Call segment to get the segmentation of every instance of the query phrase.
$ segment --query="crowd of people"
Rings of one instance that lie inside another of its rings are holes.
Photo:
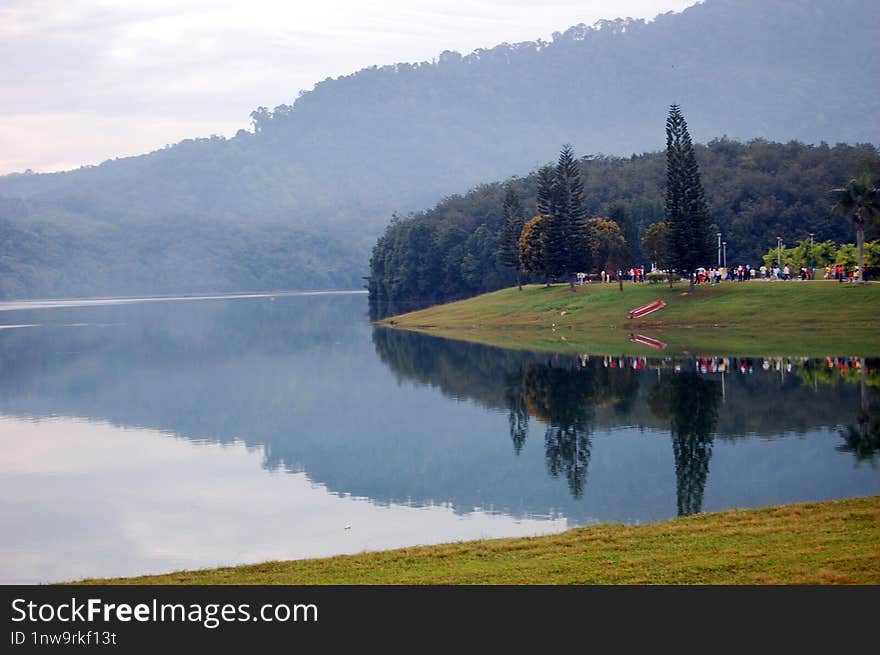
[[[667,357],[661,358],[651,358],[643,356],[593,356],[582,354],[577,356],[577,364],[584,369],[591,359],[600,359],[605,368],[632,369],[637,371],[656,368],[670,368],[676,372],[693,371],[705,373],[738,372],[744,374],[751,374],[759,370],[791,373],[798,368],[821,368],[836,369],[841,372],[865,368],[868,371],[876,371],[880,362],[877,358],[847,357],[828,356],[814,359],[803,357],[794,358],[772,357],[742,358],[714,356],[680,359]]]
[[[821,279],[842,282],[855,282],[858,278],[859,270],[858,266],[849,268],[841,264],[827,265],[823,268],[803,267],[796,271],[787,264],[781,267],[777,265],[770,267],[762,265],[757,269],[747,264],[733,267],[722,267],[700,268],[691,274],[695,284],[719,284],[724,280],[741,282],[759,279],[767,281],[814,280],[820,275]],[[604,282],[616,282],[621,279],[637,283],[646,281],[646,270],[642,265],[627,270],[609,271],[601,270],[598,276],[590,276],[584,273],[577,273],[577,280],[580,284],[594,280]],[[868,275],[868,270],[865,266],[864,280]]]
[[[777,265],[770,267],[763,265],[758,268],[753,268],[748,264],[727,268],[700,268],[692,274],[693,279],[696,284],[717,284],[724,280],[736,281],[765,280],[786,281],[797,279],[804,281],[817,279],[817,275],[821,275],[823,280],[836,280],[840,282],[852,282],[858,280],[859,270],[857,266],[849,269],[841,264],[831,265],[825,265],[824,270],[813,267],[800,267],[799,271],[795,271],[787,264],[781,267]],[[864,274],[867,280],[867,267]]]

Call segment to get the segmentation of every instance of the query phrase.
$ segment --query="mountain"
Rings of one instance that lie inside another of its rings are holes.
[[[369,248],[392,212],[407,213],[486,180],[505,178],[551,159],[561,143],[571,142],[578,152],[626,155],[661,148],[666,109],[673,101],[683,105],[692,136],[700,142],[718,136],[806,142],[876,142],[880,129],[880,97],[874,91],[880,75],[880,6],[871,0],[707,0],[680,13],[666,13],[651,21],[617,19],[555,33],[553,40],[501,45],[464,55],[446,51],[434,61],[371,68],[320,83],[288,105],[253,111],[253,132],[241,130],[235,137],[188,140],[148,154],[55,174],[17,174],[0,177],[0,274],[3,297],[178,291],[360,286]]]

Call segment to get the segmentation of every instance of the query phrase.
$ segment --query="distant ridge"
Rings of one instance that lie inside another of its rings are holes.
[[[444,51],[435,62],[370,68],[320,83],[288,105],[254,111],[254,133],[241,130],[236,137],[188,140],[162,150],[61,174],[0,176],[0,297],[178,292],[225,289],[348,287],[363,281],[370,246],[392,213],[416,210],[482,182],[524,173],[553,157],[560,144],[570,141],[579,153],[631,154],[662,148],[664,116],[670,102],[683,104],[693,137],[700,142],[722,135],[746,139],[760,137],[780,141],[871,143],[880,142],[880,48],[880,7],[872,0],[709,0],[677,14],[663,14],[652,21],[610,20],[557,33],[551,42],[506,44],[465,55]]]

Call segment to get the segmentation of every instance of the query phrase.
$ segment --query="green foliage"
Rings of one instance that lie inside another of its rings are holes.
[[[553,217],[560,228],[560,241],[554,252],[553,258],[560,262],[560,276],[571,280],[576,272],[585,270],[590,267],[584,227],[586,219],[584,188],[581,171],[570,145],[566,144],[561,150],[555,172],[555,203]]]
[[[550,271],[547,259],[547,250],[546,245],[548,229],[552,219],[547,215],[542,214],[534,217],[526,224],[521,234],[519,242],[522,270],[528,274],[538,278],[545,279],[549,278]]]
[[[525,215],[523,207],[513,185],[509,183],[505,189],[505,197],[502,212],[503,224],[499,238],[498,251],[497,255],[500,266],[520,271],[520,254],[519,239],[525,224]]]
[[[814,243],[811,251],[809,239],[803,239],[794,248],[787,248],[783,245],[780,252],[775,248],[771,249],[761,257],[765,265],[771,268],[777,265],[779,252],[782,266],[787,265],[795,270],[805,267],[810,267],[812,261],[817,271],[827,265],[843,264],[848,271],[854,269],[858,264],[858,250],[856,245],[851,243],[838,244],[831,240],[818,243]],[[865,264],[869,269],[880,265],[880,241],[876,240],[865,244]]]
[[[672,104],[666,124],[667,146],[666,153],[667,175],[666,204],[666,218],[669,228],[669,255],[671,267],[688,275],[701,265],[706,265],[711,259],[710,233],[712,224],[695,153],[686,122],[678,105]]]
[[[701,2],[679,14],[663,14],[655,20],[622,20],[575,26],[546,41],[498,45],[465,55],[445,51],[433,61],[376,66],[322,82],[275,108],[259,107],[252,113],[253,132],[241,130],[235,136],[189,139],[141,156],[115,159],[63,173],[0,176],[0,197],[28,202],[27,219],[15,221],[16,239],[3,255],[5,293],[77,293],[100,289],[116,293],[189,282],[190,275],[223,290],[256,284],[281,264],[283,285],[348,286],[365,272],[361,268],[392,211],[413,212],[488,180],[499,180],[551,157],[552,144],[570,141],[580,152],[609,153],[626,159],[594,157],[595,166],[581,166],[590,215],[609,216],[608,204],[619,200],[627,205],[639,235],[646,225],[663,219],[662,162],[640,155],[658,143],[655,128],[670,97],[686,84],[688,97],[702,99],[689,107],[689,120],[705,134],[765,135],[821,145],[805,153],[799,144],[756,143],[745,152],[738,144],[724,141],[709,154],[696,150],[713,217],[739,257],[756,260],[768,245],[765,235],[801,238],[808,229],[821,239],[842,238],[826,207],[813,204],[813,195],[842,185],[866,166],[851,167],[846,149],[819,144],[828,135],[848,144],[876,142],[880,104],[876,25],[874,0],[767,2],[763,0]],[[307,235],[317,243],[277,258],[264,256],[273,249],[270,237],[245,255],[246,266],[234,254],[242,231],[283,227],[286,242]],[[187,224],[203,224],[207,252],[152,258],[146,243],[164,227],[177,250]],[[30,247],[37,241],[58,252],[49,271],[37,266]],[[472,214],[468,234],[482,223],[497,227],[486,213]],[[112,266],[94,253],[107,249],[106,235],[113,232]],[[145,254],[125,260],[127,239]],[[517,183],[529,217],[538,213]],[[721,159],[711,174],[706,157]],[[64,239],[45,238],[47,232],[64,232]]]
[[[536,205],[539,215],[552,215],[555,208],[555,172],[552,166],[547,165],[541,167],[537,173]]]
[[[850,217],[856,234],[857,250],[858,280],[862,282],[864,269],[863,253],[865,224],[869,221],[877,219],[880,214],[880,191],[870,172],[866,169],[861,176],[850,180],[845,187],[832,190],[832,195],[836,201],[834,207],[835,211]]]
[[[717,138],[705,146],[694,146],[713,219],[727,243],[727,261],[758,266],[769,246],[774,246],[777,234],[792,244],[813,232],[816,247],[828,240],[843,242],[852,238],[850,223],[834,213],[826,191],[872,163],[880,164],[880,156],[873,145],[811,146],[794,142],[783,144],[757,140],[746,143]],[[498,234],[502,230],[505,186],[497,183],[481,185],[465,195],[445,198],[432,209],[392,224],[374,248],[374,262],[385,262],[389,251],[404,244],[395,234],[406,231],[412,222],[425,222],[433,227],[440,261],[457,260],[427,298],[398,293],[398,269],[371,267],[371,298],[392,299],[408,309],[475,294],[457,272],[463,256],[463,241],[481,225]],[[580,160],[586,206],[598,208],[597,215],[608,216],[612,205],[623,204],[631,214],[640,236],[646,235],[649,226],[663,220],[665,173],[665,152],[657,152],[629,158],[597,157]],[[537,215],[537,193],[541,185],[541,172],[510,181],[528,215]],[[515,283],[512,273],[503,269],[495,271],[502,286]],[[878,236],[878,225],[869,221],[865,226],[868,239]],[[652,258],[643,243],[645,261],[635,263],[649,265]],[[707,262],[714,265],[716,257],[713,245]]]
[[[850,218],[856,230],[863,229],[866,222],[871,219],[876,219],[880,213],[880,193],[870,172],[866,170],[859,177],[849,180],[845,187],[831,190],[835,202],[834,209],[839,213]]]
[[[148,228],[131,230],[107,222],[87,220],[77,213],[52,213],[41,203],[32,203],[19,214],[8,211],[9,204],[0,199],[0,299],[22,298],[112,296],[123,291],[130,295],[325,288],[361,288],[364,269],[356,247],[327,237],[273,225],[247,228],[208,221],[154,221]]]
[[[847,272],[855,268],[858,263],[858,252],[857,247],[853,244],[842,244],[838,249],[835,257],[836,263],[842,264]]]
[[[637,226],[633,217],[633,213],[628,205],[622,202],[614,202],[609,205],[607,212],[608,220],[615,222],[618,225],[626,241],[628,249],[634,260],[638,261],[642,259],[643,255]]]
[[[597,217],[588,220],[584,228],[587,235],[586,239],[591,255],[592,261],[598,270],[610,270],[614,271],[628,267],[632,259],[628,244],[620,228],[616,222]]]
[[[649,261],[658,268],[662,269],[666,269],[670,268],[669,246],[669,231],[668,224],[664,221],[651,224],[647,227],[641,240],[642,249]]]
[[[875,240],[865,244],[865,265],[870,268],[880,268],[880,240]]]
[[[543,248],[544,273],[548,277],[573,281],[575,273],[588,267],[587,251],[583,226],[585,221],[584,188],[580,168],[570,145],[566,144],[562,149],[555,167],[546,166],[539,169],[536,196],[536,204],[540,215],[545,217],[540,244]],[[537,246],[538,241],[533,240],[532,246]]]

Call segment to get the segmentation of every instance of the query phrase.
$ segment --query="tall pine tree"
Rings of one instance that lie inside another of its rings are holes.
[[[565,145],[562,149],[556,166],[545,166],[538,170],[537,201],[539,216],[543,217],[541,245],[545,264],[544,273],[547,278],[566,279],[574,291],[575,273],[589,268],[589,251],[585,226],[587,213],[585,206],[583,181],[581,177],[580,168],[570,145]]]
[[[563,272],[568,278],[571,290],[574,291],[574,281],[576,272],[587,269],[589,251],[586,241],[586,213],[584,197],[584,186],[579,167],[571,146],[567,144],[562,147],[555,172],[556,184],[556,215],[559,221],[563,235],[563,246],[560,250]]]
[[[547,165],[540,168],[538,172],[537,189],[537,202],[538,214],[543,215],[552,215],[554,210],[555,182],[555,172],[552,166]]]
[[[512,184],[508,183],[506,189],[502,210],[503,224],[499,240],[498,255],[498,263],[505,268],[511,268],[515,271],[517,287],[522,290],[519,240],[525,223],[525,214],[519,198],[514,189]]]
[[[699,265],[709,263],[714,252],[711,240],[712,223],[702,184],[693,146],[685,120],[678,105],[672,104],[666,123],[667,145],[667,163],[666,220],[669,227],[670,265],[680,273],[688,275],[693,289],[693,273]]]

